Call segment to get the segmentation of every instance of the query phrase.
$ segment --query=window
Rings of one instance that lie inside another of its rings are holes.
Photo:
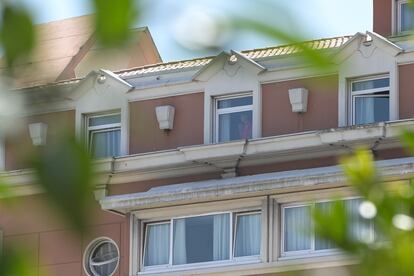
[[[400,33],[409,32],[413,30],[414,26],[414,10],[410,3],[410,1],[406,0],[398,0],[397,3],[397,29],[398,33]]]
[[[253,97],[250,95],[246,96],[237,96],[222,98],[217,98],[215,102],[215,138],[216,142],[223,142],[242,139],[248,139],[252,138],[252,127],[253,105]]]
[[[110,239],[106,238],[101,238],[94,241],[88,246],[84,259],[84,267],[88,275],[93,276],[109,276],[113,275],[117,268],[119,263],[119,251],[114,241]]]
[[[352,81],[350,86],[351,90],[351,123],[354,125],[367,124],[376,122],[387,121],[389,120],[389,77],[378,77],[380,78],[375,78]]]
[[[244,258],[253,258],[258,259],[260,254],[261,238],[261,212],[255,212],[237,213],[228,212],[222,213],[179,218],[174,218],[168,221],[158,222],[145,224],[143,263],[144,269],[167,268],[192,264],[209,263],[228,261]]]
[[[311,209],[313,205],[323,212],[330,212],[333,201],[327,201],[323,202],[318,202],[314,204],[300,204],[286,205],[282,206],[282,242],[281,257],[295,256],[307,254],[317,254],[331,252],[336,249],[334,244],[317,236],[314,231],[312,224]],[[374,228],[372,222],[361,217],[358,212],[361,199],[356,198],[354,199],[347,199],[343,201],[349,218],[351,222],[350,232],[349,235],[354,238],[363,241],[374,241]]]
[[[86,117],[87,123],[87,131],[88,147],[92,157],[97,158],[109,157],[116,156],[120,155],[121,124],[121,117],[120,113],[113,113],[109,114],[91,115]]]

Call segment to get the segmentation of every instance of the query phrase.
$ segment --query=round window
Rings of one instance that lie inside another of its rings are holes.
[[[94,241],[89,245],[85,255],[85,269],[89,275],[94,276],[110,276],[114,273],[117,268],[119,261],[119,251],[117,246],[114,241],[107,238],[103,238]]]

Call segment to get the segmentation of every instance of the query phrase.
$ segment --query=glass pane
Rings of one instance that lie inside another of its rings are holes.
[[[218,142],[222,142],[243,139],[250,139],[252,136],[252,111],[245,111],[241,112],[238,112],[219,115],[219,133]]]
[[[316,235],[315,244],[315,250],[322,250],[335,248],[335,244],[334,243],[330,241],[317,236]],[[333,202],[322,202],[320,203],[316,203],[315,205],[315,209],[316,207],[317,211],[327,214],[330,214],[332,211]]]
[[[108,115],[96,117],[90,117],[89,120],[89,126],[98,126],[110,124],[119,123],[121,122],[121,115],[119,114],[116,114],[112,115]]]
[[[116,156],[120,156],[120,129],[113,129],[115,130],[101,131],[99,132],[95,131],[91,131],[91,153],[94,158],[99,158]]]
[[[219,215],[213,215],[179,219],[174,220],[173,237],[173,265],[195,263],[212,261],[229,260],[230,233],[230,214],[221,214]]]
[[[409,3],[403,3],[405,4],[401,4],[401,31],[403,32],[408,31],[412,31],[414,27],[414,11],[412,7],[411,8]]]
[[[155,224],[147,226],[146,234],[144,264],[144,266],[148,266],[168,264],[169,262],[169,256],[170,234],[170,226],[169,222],[164,224]]]
[[[260,255],[261,235],[261,214],[259,213],[257,214],[253,214],[241,215],[237,216],[237,223],[235,245],[235,251],[234,256],[236,257],[247,256]]]
[[[355,124],[359,125],[362,124],[368,124],[378,122],[389,121],[389,98],[388,93],[387,95],[376,97],[355,97]]]
[[[371,97],[354,97],[355,101],[355,124],[365,124],[377,122],[388,121],[389,119],[389,98],[388,94],[383,96]]]
[[[218,100],[218,107],[219,109],[224,108],[236,107],[239,106],[252,105],[252,96],[247,96],[245,97],[236,98],[228,99]]]
[[[301,207],[285,208],[285,214],[284,221],[285,225],[284,232],[284,251],[287,252],[292,251],[307,250],[311,249],[311,242],[309,230],[311,229],[310,206],[303,206]]]
[[[90,269],[97,275],[108,276],[112,274],[115,270],[118,262],[118,251],[114,244],[110,242],[104,242],[97,246],[92,253],[90,261]]]
[[[346,200],[345,205],[350,223],[349,235],[353,238],[360,241],[367,242],[373,242],[373,236],[371,232],[370,220],[365,219],[359,215],[359,206],[362,201],[361,199],[354,199],[350,200]]]
[[[373,89],[384,87],[389,87],[389,78],[381,78],[383,79],[378,79],[362,81],[354,82],[352,84],[352,91],[360,91],[364,90]]]

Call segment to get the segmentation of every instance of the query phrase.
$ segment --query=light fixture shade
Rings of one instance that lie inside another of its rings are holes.
[[[33,124],[29,124],[29,133],[32,140],[33,145],[38,146],[44,145],[46,144],[47,130],[47,124],[43,123],[31,123]]]
[[[306,112],[307,110],[308,94],[308,90],[304,88],[295,88],[293,89],[289,89],[289,96],[290,102],[292,106],[292,112],[298,112],[296,113]]]
[[[175,110],[174,106],[168,105],[164,105],[166,106],[157,106],[156,109],[156,116],[159,124],[159,128],[162,130],[172,130],[173,128],[173,124],[174,120]]]

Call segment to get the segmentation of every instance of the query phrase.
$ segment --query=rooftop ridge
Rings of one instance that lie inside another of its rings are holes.
[[[258,51],[268,50],[280,48],[293,46],[303,44],[317,42],[330,40],[344,38],[348,39],[353,37],[353,35],[344,35],[342,36],[337,36],[325,38],[320,38],[302,41],[300,42],[284,44],[276,46],[272,46],[260,48],[256,48],[245,50],[239,51],[242,53]]]
[[[261,48],[257,48],[239,51],[243,54],[246,54],[263,51],[281,49],[298,45],[305,44],[334,40],[339,39],[349,39],[353,37],[353,35],[345,35],[343,36],[338,36],[325,38],[321,38],[294,43],[280,45],[276,46],[272,46]],[[156,67],[161,66],[173,65],[175,64],[192,62],[199,61],[204,61],[211,60],[216,56],[208,56],[204,57],[200,57],[189,59],[179,60],[162,63],[151,64],[143,66],[131,68],[123,70],[116,71],[113,73],[120,75],[133,72],[133,71],[137,71]],[[329,48],[336,48],[334,47],[326,47]]]

